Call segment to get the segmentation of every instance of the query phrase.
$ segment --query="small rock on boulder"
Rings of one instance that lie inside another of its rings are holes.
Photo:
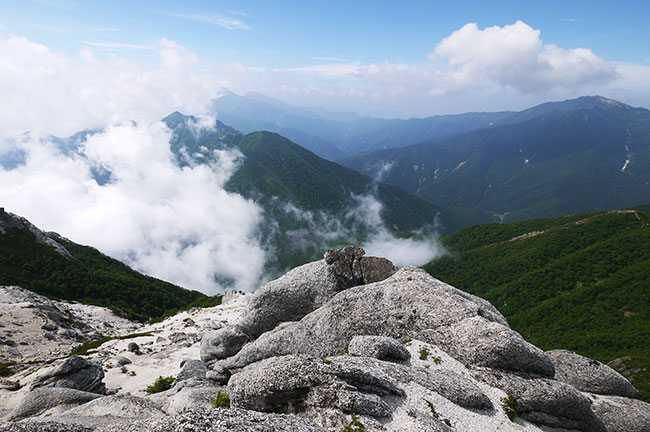
[[[113,361],[119,366],[124,366],[132,363],[131,360],[123,356],[117,356],[113,358]]]
[[[179,382],[194,378],[195,379],[206,379],[207,368],[201,360],[188,360],[183,363],[182,368],[176,378],[176,381]]]
[[[138,344],[134,342],[130,342],[127,347],[128,351],[138,354],[140,353],[140,348]]]
[[[620,374],[608,366],[596,361],[567,350],[553,350],[546,353],[555,365],[555,379],[565,382],[582,391],[605,395],[613,395],[631,398],[637,397],[638,392],[630,382]]]
[[[356,336],[352,338],[348,347],[348,353],[353,356],[371,357],[388,361],[404,361],[410,359],[410,354],[406,348],[398,341],[392,338],[381,336]]]
[[[201,341],[200,350],[201,360],[206,364],[210,364],[217,360],[227,358],[237,353],[248,340],[248,336],[237,327],[225,327],[218,330],[204,333]]]

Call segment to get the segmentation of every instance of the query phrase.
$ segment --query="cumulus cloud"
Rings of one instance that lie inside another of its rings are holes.
[[[568,87],[609,82],[616,77],[614,68],[587,48],[566,49],[550,44],[544,44],[540,36],[540,31],[532,28],[521,20],[511,25],[489,27],[482,30],[474,23],[467,24],[441,41],[429,56],[432,61],[443,61],[442,67],[437,74],[437,82],[432,91],[439,94],[485,85],[489,81],[525,92],[555,87]]]
[[[112,125],[102,131],[89,136],[81,145],[78,152],[63,152],[56,141],[25,135],[13,145],[26,153],[25,163],[12,170],[0,169],[0,202],[11,211],[25,216],[42,229],[54,230],[78,242],[92,245],[146,273],[184,286],[211,294],[231,288],[250,290],[257,288],[267,256],[258,236],[258,228],[262,220],[262,210],[254,203],[224,190],[224,184],[241,163],[241,155],[235,151],[217,151],[213,163],[180,168],[176,165],[169,147],[171,133],[161,121],[148,124],[131,123]],[[101,186],[92,175],[95,167],[100,167],[110,173],[110,180]]]
[[[135,120],[153,122],[176,110],[197,114],[206,112],[210,99],[219,94],[221,83],[214,77],[193,72],[199,61],[197,55],[165,37],[151,44],[122,44],[120,48],[150,51],[159,62],[149,67],[113,55],[107,60],[100,59],[94,50],[117,49],[111,45],[93,41],[94,46],[87,45],[75,57],[54,52],[47,47],[19,36],[0,36],[0,92],[4,100],[0,107],[0,134],[9,137],[28,131],[67,136],[85,128],[98,128],[114,122]]]

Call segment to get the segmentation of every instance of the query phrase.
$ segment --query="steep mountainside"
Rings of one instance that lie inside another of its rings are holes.
[[[17,285],[48,297],[107,307],[127,314],[129,318],[140,320],[156,317],[195,305],[212,305],[217,300],[196,291],[190,291],[166,282],[140,274],[122,263],[106,256],[93,248],[77,244],[54,233],[43,232],[24,219],[2,210],[0,214],[0,285]]]
[[[319,157],[310,151],[275,133],[267,132],[256,132],[245,135],[237,134],[218,123],[215,129],[204,129],[198,134],[191,126],[196,120],[176,113],[163,120],[174,131],[170,145],[181,162],[189,155],[198,155],[193,161],[202,162],[211,158],[214,150],[228,148],[241,152],[244,157],[240,166],[226,184],[227,189],[255,201],[263,207],[267,223],[262,228],[262,238],[275,249],[274,262],[269,263],[271,273],[277,275],[290,268],[317,258],[323,249],[346,243],[363,241],[380,224],[392,232],[403,233],[421,229],[449,232],[481,220],[470,211],[459,212],[443,208],[409,194],[397,187],[377,182],[367,176]]]
[[[646,400],[650,400],[650,247],[650,214],[633,210],[581,214],[554,219],[541,219],[511,224],[493,224],[466,228],[445,238],[443,243],[452,253],[431,263],[424,267],[432,275],[459,288],[489,300],[506,316],[510,325],[528,340],[544,349],[566,348],[614,365],[629,376]]]
[[[521,123],[493,127],[439,141],[358,155],[342,161],[344,165],[372,175],[380,167],[392,164],[383,181],[397,185],[418,196],[445,206],[473,209],[484,213],[485,221],[502,219],[514,221],[587,211],[629,207],[650,200],[650,111],[599,97],[585,97],[574,100],[542,105],[516,114]]]

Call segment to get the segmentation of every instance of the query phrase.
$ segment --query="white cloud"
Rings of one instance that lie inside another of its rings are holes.
[[[98,59],[91,46],[87,46],[79,52],[79,56],[68,56],[54,52],[45,46],[30,41],[23,37],[11,35],[6,37],[0,36],[0,92],[4,101],[0,106],[0,136],[9,137],[28,131],[67,136],[85,128],[98,128],[112,122],[135,120],[149,122],[157,120],[176,110],[197,114],[206,112],[210,99],[218,94],[221,84],[214,76],[202,75],[193,71],[199,60],[197,56],[174,42],[163,38],[151,44],[121,44],[125,48],[150,49],[158,55],[159,61],[158,65],[147,67],[114,55],[107,60]],[[106,47],[117,46],[105,43],[94,43]]]
[[[222,14],[214,14],[210,15],[194,13],[188,14],[169,14],[172,16],[187,20],[208,24],[216,25],[229,30],[249,30],[252,28],[240,19]],[[240,13],[239,16],[246,16]]]
[[[218,151],[214,164],[179,168],[175,163],[169,148],[170,131],[160,122],[149,124],[127,124],[110,126],[103,132],[90,136],[81,151],[82,155],[63,155],[51,141],[25,135],[16,145],[27,153],[26,164],[9,171],[0,169],[0,202],[9,210],[26,217],[42,229],[53,230],[77,242],[89,244],[145,273],[211,294],[229,288],[248,290],[257,289],[267,255],[258,238],[258,227],[262,220],[261,209],[254,203],[224,190],[223,186],[242,161],[238,152]],[[110,183],[101,186],[91,177],[91,167],[102,166],[112,173]],[[225,284],[229,279],[235,282],[231,287]]]
[[[571,88],[594,83],[606,83],[615,78],[614,68],[587,48],[566,49],[550,44],[543,44],[539,30],[535,30],[521,20],[511,25],[489,27],[482,30],[474,23],[467,24],[441,41],[428,57],[435,62],[442,62],[432,91],[437,94],[484,86],[494,83],[507,87],[512,87],[522,92],[532,92],[557,87]]]

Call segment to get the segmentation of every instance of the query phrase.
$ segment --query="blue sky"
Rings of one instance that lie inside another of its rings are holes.
[[[650,107],[650,29],[645,20],[650,16],[650,2],[630,1],[472,1],[454,2],[428,1],[339,1],[317,2],[293,1],[134,1],[27,0],[23,1],[0,1],[0,39],[23,38],[31,47],[42,46],[66,66],[57,73],[86,68],[90,57],[103,74],[115,69],[111,77],[122,75],[126,63],[130,73],[150,74],[165,67],[165,51],[181,63],[185,81],[200,80],[203,84],[187,91],[218,94],[218,89],[226,87],[238,93],[257,91],[297,105],[315,105],[337,110],[351,110],[372,116],[405,117],[480,110],[521,109],[541,102],[598,93],[635,105]],[[175,100],[159,109],[198,109],[199,102]],[[82,92],[99,93],[81,76],[73,77]],[[484,47],[471,58],[464,58],[462,53],[473,47]],[[436,50],[442,42],[457,34],[446,50]],[[511,39],[528,41],[526,46],[504,44]],[[129,107],[113,103],[113,110]],[[464,26],[476,22],[474,31]],[[496,28],[493,38],[486,29]],[[74,83],[68,83],[68,91],[74,91]],[[9,48],[4,57],[15,55]],[[465,28],[465,37],[456,33]]]
[[[474,1],[452,2],[428,1],[339,1],[317,2],[293,1],[196,1],[192,2],[164,1],[114,1],[28,0],[19,2],[3,0],[0,18],[5,32],[22,35],[58,51],[73,53],[89,42],[141,45],[164,37],[173,40],[197,53],[208,61],[240,61],[256,66],[289,66],[309,63],[312,57],[336,57],[352,61],[374,62],[388,60],[395,62],[421,62],[436,43],[468,22],[475,22],[481,27],[510,24],[520,19],[543,33],[543,41],[566,47],[587,47],[610,61],[650,64],[650,32],[646,20],[650,13],[650,3],[639,1]]]

